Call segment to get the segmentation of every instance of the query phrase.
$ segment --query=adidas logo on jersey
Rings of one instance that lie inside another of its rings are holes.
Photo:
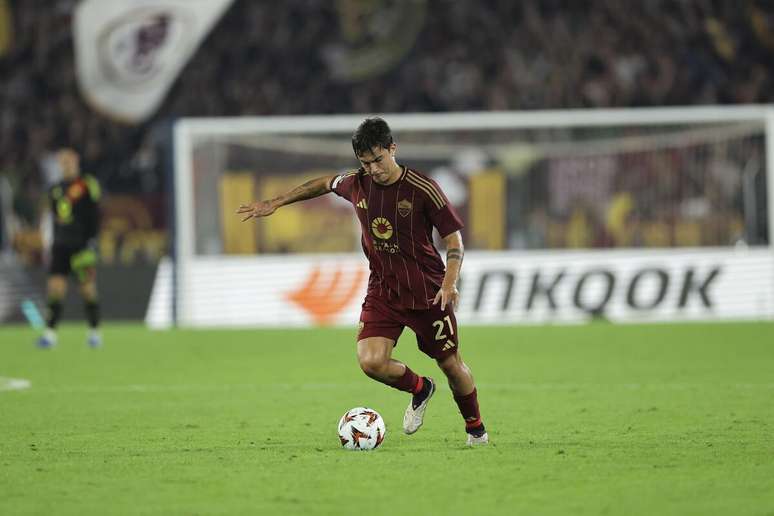
[[[361,199],[356,205],[358,207],[363,209],[367,209],[368,207],[365,199]]]
[[[449,340],[447,340],[447,342],[442,348],[443,351],[450,349],[454,347],[455,347],[455,343]]]

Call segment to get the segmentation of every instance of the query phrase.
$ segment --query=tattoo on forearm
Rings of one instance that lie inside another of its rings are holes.
[[[310,199],[321,195],[327,192],[325,181],[319,178],[308,181],[285,194],[278,198],[284,204],[289,204],[298,201]]]
[[[447,262],[451,260],[457,260],[462,261],[463,256],[464,252],[460,249],[449,249],[447,252]]]

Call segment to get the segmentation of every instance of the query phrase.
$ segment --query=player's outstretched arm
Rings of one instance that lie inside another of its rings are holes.
[[[444,310],[448,302],[455,310],[459,302],[459,292],[456,286],[459,276],[464,253],[464,248],[460,231],[456,231],[443,238],[447,249],[446,271],[441,288],[436,295],[433,304],[441,303],[441,309]]]
[[[288,192],[272,199],[260,201],[249,204],[241,204],[235,213],[240,214],[245,214],[246,216],[242,218],[243,222],[253,218],[258,218],[268,216],[275,212],[279,207],[299,201],[310,199],[330,192],[330,186],[331,182],[335,176],[326,176],[310,180]]]

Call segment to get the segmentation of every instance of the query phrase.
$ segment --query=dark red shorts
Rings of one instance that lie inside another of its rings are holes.
[[[427,310],[414,310],[393,306],[376,296],[367,296],[362,306],[358,336],[358,340],[373,337],[384,337],[397,341],[404,327],[409,327],[416,335],[417,343],[420,350],[430,357],[437,360],[442,359],[457,352],[458,346],[458,335],[456,318],[451,306],[447,304],[446,309],[442,311],[440,307],[440,302]]]

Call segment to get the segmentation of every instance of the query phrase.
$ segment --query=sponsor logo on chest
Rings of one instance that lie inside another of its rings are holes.
[[[79,182],[75,182],[70,185],[67,190],[67,197],[72,201],[77,201],[82,197],[85,192],[83,185]]]
[[[371,228],[374,235],[378,238],[384,240],[388,240],[393,234],[393,227],[391,222],[387,219],[383,217],[377,217],[372,220],[371,224]]]
[[[378,252],[385,252],[391,254],[399,253],[400,249],[397,242],[393,243],[388,241],[394,234],[393,224],[386,217],[375,217],[371,223],[371,231],[376,238],[372,240],[374,249]]]

